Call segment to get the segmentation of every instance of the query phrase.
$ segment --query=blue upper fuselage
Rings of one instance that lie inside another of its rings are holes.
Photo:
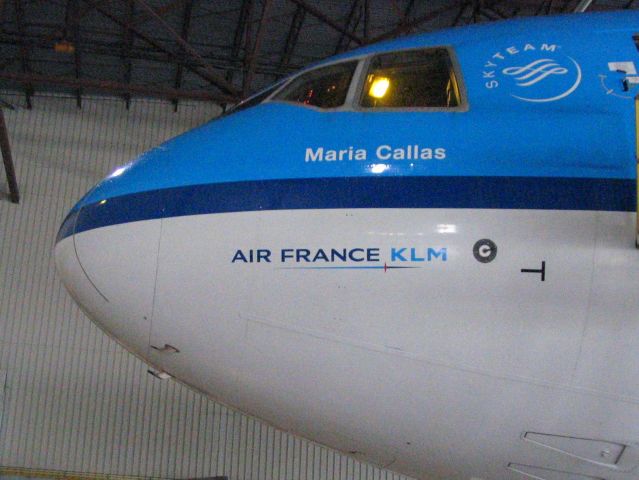
[[[394,111],[359,108],[357,97],[340,109],[325,110],[274,100],[218,119],[175,138],[146,153],[99,184],[76,205],[60,236],[115,223],[187,214],[283,208],[446,207],[485,208],[538,208],[610,210],[634,210],[635,147],[634,88],[628,81],[639,58],[633,36],[639,29],[639,12],[570,15],[508,21],[437,32],[371,45],[322,62],[309,69],[347,59],[366,59],[377,53],[434,46],[450,48],[456,61],[464,106],[458,110],[422,109]],[[557,74],[541,69],[552,61]],[[86,215],[82,222],[75,218],[84,206]]]

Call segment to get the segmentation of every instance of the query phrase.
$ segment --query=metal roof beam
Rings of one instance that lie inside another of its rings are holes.
[[[463,3],[460,8],[452,23],[452,26],[457,26],[463,17],[466,10],[467,10],[468,6],[472,5],[472,0],[470,0]]]
[[[238,18],[238,22],[235,29],[230,59],[232,62],[239,57],[243,39],[244,39],[252,6],[252,0],[243,0]],[[226,79],[231,82],[233,79],[233,69],[228,69],[226,73]]]
[[[134,36],[131,30],[131,25],[133,25],[133,18],[135,14],[135,4],[134,0],[126,0],[127,12],[127,24],[122,28],[123,38],[122,58],[124,65],[124,82],[128,84],[131,83],[132,71],[132,62],[131,53],[133,46]],[[125,101],[125,104],[127,111],[130,107],[131,96],[126,93],[124,97]]]
[[[462,2],[456,1],[449,5],[432,10],[424,13],[411,22],[409,22],[404,25],[400,25],[392,30],[371,39],[368,43],[372,43],[400,36],[439,16],[440,15],[444,14],[456,9],[462,5]]]
[[[481,9],[479,13],[490,20],[494,21],[495,20],[500,20],[509,18],[489,7],[485,7]]]
[[[263,5],[262,13],[251,54],[250,54],[246,73],[244,77],[243,86],[243,97],[246,98],[250,91],[257,63],[257,59],[261,48],[261,44],[264,36],[264,32],[268,23],[268,19],[270,8],[272,4],[272,0],[265,0],[264,7]]]
[[[158,15],[164,16],[174,10],[181,5],[185,3],[190,0],[175,0],[165,5],[156,8],[155,11]],[[149,21],[153,19],[153,17],[144,12],[140,12],[138,16],[131,21],[131,26],[138,26]]]
[[[548,6],[546,13],[549,14],[551,14],[553,10],[554,6],[554,0],[550,0]]]
[[[11,152],[10,143],[3,110],[0,107],[0,151],[2,155],[7,181],[9,188],[9,197],[12,203],[18,204],[20,199],[14,165]]]
[[[415,4],[415,0],[409,0],[409,1],[404,12],[404,20],[406,20],[409,16]]]
[[[521,7],[505,1],[503,6],[499,1],[495,1],[488,5],[484,5],[484,10],[496,15],[501,19],[505,19],[514,17],[518,14]],[[513,8],[509,13],[503,9],[506,5]],[[544,1],[540,4],[540,8],[543,8]]]
[[[316,8],[309,5],[303,0],[290,0],[290,1],[299,5],[307,11],[307,12],[335,30],[345,35],[355,42],[360,45],[366,43],[363,39],[351,32],[345,29]]]
[[[56,39],[64,36],[65,32],[66,24],[65,27],[60,28],[56,28],[53,32],[43,37],[43,41],[49,42]],[[85,6],[85,8],[81,10],[79,9],[78,13],[76,16],[78,22],[90,12],[93,10],[93,6]],[[20,60],[21,56],[17,56],[9,59],[4,62],[0,65],[0,70],[3,70],[10,66],[14,63]]]
[[[360,0],[353,0],[350,11],[344,26],[344,31],[350,31],[354,32],[357,28],[361,19],[361,12],[353,24],[353,21],[355,18],[355,14],[358,9],[359,4]],[[342,33],[339,39],[334,52],[336,55],[342,51],[347,49],[350,44],[350,39],[344,44],[347,37],[345,33]]]
[[[231,97],[238,98],[240,93],[238,89],[231,85],[224,79],[214,72],[210,72],[208,68],[200,68],[186,64],[185,65],[186,68],[214,85]],[[174,61],[181,61],[180,56],[171,51],[147,35],[134,28],[130,28],[133,34],[158,50],[166,54]],[[90,5],[107,18],[118,25],[125,27],[126,23],[114,15],[107,9],[103,8],[96,0],[81,0]]]
[[[67,0],[65,15],[65,29],[66,31],[63,40],[67,41],[71,36],[73,44],[74,65],[75,77],[79,79],[81,75],[80,37],[79,21],[77,17],[78,13],[78,0]],[[82,93],[81,89],[77,89],[75,93],[76,95],[76,106],[80,109],[82,105]]]
[[[182,37],[187,41],[189,36],[190,26],[192,16],[192,12],[194,0],[186,0],[184,5],[183,18],[181,32]],[[180,89],[182,85],[183,73],[183,65],[178,61],[176,68],[176,73],[174,83],[174,88]],[[178,102],[176,98],[174,101],[174,107],[177,112]]]
[[[513,11],[513,14],[511,15],[502,10],[498,4],[498,0],[480,0],[478,3],[478,14],[483,16],[489,20],[498,20],[505,19],[509,18],[517,12],[516,7]]]
[[[473,23],[478,23],[480,17],[481,11],[481,4],[480,0],[474,0],[473,3],[472,17]]]
[[[209,80],[219,88],[229,94],[236,95],[240,93],[238,89],[231,83],[226,80],[222,75],[218,74],[208,62],[186,41],[157,13],[147,4],[145,0],[136,0],[138,4],[152,16],[167,32],[179,46],[199,63],[206,74]]]
[[[120,67],[122,63],[120,50],[114,48],[112,42],[100,40],[95,42],[84,35],[82,52],[84,61],[83,65],[89,65],[88,58],[94,58],[101,62],[107,62],[109,66],[119,66],[108,59],[117,59]],[[198,65],[185,55],[180,58],[169,57],[163,52],[146,48],[146,43],[135,44],[131,56],[133,60],[145,60],[156,63],[173,65],[179,62],[188,71],[190,66],[197,69]],[[257,62],[256,73],[274,76],[280,74],[277,61]],[[65,57],[53,56],[54,57],[41,58],[39,62],[42,66],[41,72],[47,72],[50,65],[56,65],[64,68],[68,66],[68,61]],[[221,69],[237,69],[237,65],[230,62],[228,54],[219,54],[207,56],[208,60],[215,63]],[[7,36],[0,32],[0,50],[5,45],[18,45],[24,42],[15,36]],[[51,44],[42,42],[37,39],[28,42],[31,49],[43,49],[48,53],[51,48]],[[123,81],[123,78],[113,78],[114,81]],[[296,65],[289,68],[300,68]],[[172,85],[172,77],[168,82]],[[135,71],[132,79],[135,80]],[[97,58],[99,56],[105,58]]]
[[[14,5],[16,17],[16,21],[19,34],[23,37],[25,36],[24,13],[23,6],[20,0],[14,0]],[[21,63],[21,69],[23,73],[30,73],[31,69],[29,63],[29,48],[25,45],[20,46],[20,54],[19,58]],[[25,96],[27,108],[31,110],[32,106],[31,98],[33,94],[33,86],[29,84],[25,84]]]
[[[19,203],[20,198],[19,193],[13,160],[11,152],[10,143],[4,115],[2,108],[8,105],[12,108],[10,105],[0,99],[0,154],[2,157],[9,190],[9,198],[12,203]],[[4,4],[3,0],[0,0],[0,19],[3,19],[4,9]]]
[[[293,16],[279,64],[279,68],[283,70],[289,63],[296,46],[304,19],[306,11],[301,6],[297,5]]]
[[[406,23],[413,8],[415,3],[415,0],[409,0],[404,10],[400,15],[401,21],[400,19],[399,26],[403,26],[407,24]],[[394,4],[397,10],[399,10],[399,8],[395,2],[397,0],[393,0],[393,4]]]
[[[548,10],[552,1],[553,0],[543,0],[539,5],[534,14],[536,16],[540,15],[544,10]]]
[[[362,0],[363,18],[363,34],[365,41],[368,40],[369,35],[370,19],[370,7],[369,0]]]
[[[399,18],[400,19],[399,23],[401,24],[403,20],[404,22],[405,17],[398,4],[398,0],[391,0],[390,4],[395,13]]]
[[[27,74],[7,72],[0,72],[0,80],[11,81],[22,84],[36,84],[71,88],[75,89],[80,88],[100,92],[119,95],[126,94],[137,95],[145,97],[171,100],[176,98],[189,100],[208,101],[219,103],[227,103],[236,102],[237,98],[229,95],[212,93],[208,91],[187,91],[150,85],[130,84],[120,82],[86,79],[77,79],[70,77],[61,77],[36,74]]]

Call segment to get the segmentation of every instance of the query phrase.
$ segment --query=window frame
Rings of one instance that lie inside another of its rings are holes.
[[[343,111],[369,113],[396,112],[465,112],[469,111],[469,105],[466,88],[460,65],[453,47],[449,45],[431,45],[372,52],[323,64],[300,71],[286,80],[265,99],[260,103],[279,103],[298,106],[320,112],[338,112]],[[449,57],[452,71],[455,77],[459,91],[460,100],[459,105],[452,107],[365,107],[360,104],[368,72],[373,59],[381,55],[432,49],[445,50]],[[286,100],[274,98],[294,81],[301,76],[317,70],[347,62],[357,62],[345,100],[342,106],[331,108],[324,108]]]
[[[375,112],[466,112],[469,108],[465,85],[459,64],[453,48],[447,45],[440,46],[436,46],[418,47],[414,47],[396,50],[390,50],[376,53],[367,56],[364,67],[358,82],[358,95],[352,106],[353,111],[374,113]],[[376,57],[396,53],[416,51],[435,50],[445,50],[449,57],[452,71],[456,80],[460,98],[459,106],[451,107],[420,107],[416,106],[410,107],[366,107],[360,104],[364,94],[364,89],[371,64]]]
[[[299,106],[321,112],[351,111],[350,104],[352,98],[354,87],[357,83],[362,67],[362,61],[366,56],[351,57],[332,62],[319,65],[299,72],[292,76],[261,103],[280,103],[290,105]],[[292,83],[302,76],[322,69],[331,67],[344,63],[356,63],[346,96],[343,104],[339,107],[327,108],[315,106],[293,101],[275,98],[278,95]]]

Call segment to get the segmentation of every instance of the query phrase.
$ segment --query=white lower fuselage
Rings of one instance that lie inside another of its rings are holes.
[[[520,438],[528,431],[631,444],[639,439],[639,251],[634,247],[635,213],[534,210],[405,209],[355,209],[351,210],[291,210],[195,215],[127,223],[87,231],[65,238],[56,247],[57,266],[74,297],[100,326],[149,363],[219,400],[283,428],[377,464],[421,478],[513,478],[508,463],[540,466],[605,478],[628,478],[626,473],[532,444]],[[353,250],[355,261],[370,250],[372,261],[306,262],[320,250]],[[481,262],[472,250],[482,238],[493,241],[498,251],[493,261]],[[180,352],[154,350],[167,344]],[[428,261],[428,248],[438,253]],[[239,249],[248,262],[236,257]]]

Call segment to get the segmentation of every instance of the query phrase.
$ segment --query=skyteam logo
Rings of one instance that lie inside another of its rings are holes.
[[[513,76],[517,86],[524,87],[530,87],[538,83],[551,75],[567,75],[568,69],[561,66],[555,61],[548,58],[538,60],[534,61],[524,66],[519,66],[504,68],[502,71],[503,74]]]
[[[561,46],[554,44],[534,44],[529,43],[519,46],[511,46],[492,55],[490,59],[485,62],[482,74],[485,88],[491,90],[504,90],[512,97],[525,102],[542,103],[557,101],[567,97],[579,87],[582,79],[581,67],[575,59],[561,53]]]

